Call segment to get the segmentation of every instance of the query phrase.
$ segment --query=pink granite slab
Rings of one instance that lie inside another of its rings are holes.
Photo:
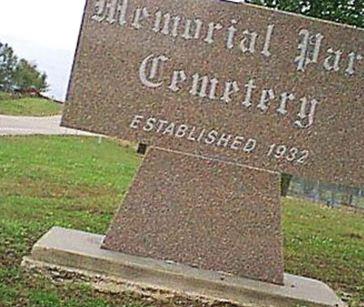
[[[364,30],[249,5],[213,0],[128,0],[88,0],[71,80],[63,125],[175,150],[246,164],[256,167],[339,183],[364,185],[364,79]],[[207,81],[204,87],[202,79],[194,85],[195,78],[205,76]],[[153,59],[156,69],[152,71]]]
[[[279,190],[280,174],[234,164],[211,160],[186,154],[158,149],[150,149],[129,191],[106,236],[104,248],[133,255],[177,262],[204,269],[229,273],[236,275],[279,284],[283,284],[283,268],[280,197]]]

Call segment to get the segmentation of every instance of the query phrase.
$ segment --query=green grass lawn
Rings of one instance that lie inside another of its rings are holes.
[[[124,195],[140,161],[132,148],[123,147],[111,140],[104,140],[100,145],[95,138],[61,137],[2,137],[0,141],[0,306],[142,306],[151,305],[170,306],[178,303],[155,303],[132,295],[120,296],[101,294],[83,285],[55,286],[40,276],[31,276],[20,269],[22,257],[29,254],[34,243],[54,225],[97,233],[105,233],[112,217]],[[293,199],[283,199],[286,272],[319,279],[327,283],[341,295],[350,298],[350,306],[360,306],[364,301],[364,216],[342,209],[331,209],[304,201]]]
[[[4,115],[25,116],[47,116],[56,115],[60,114],[62,110],[62,106],[59,104],[45,99],[37,98],[28,98],[14,99],[10,99],[8,95],[2,93],[0,96],[0,114]]]

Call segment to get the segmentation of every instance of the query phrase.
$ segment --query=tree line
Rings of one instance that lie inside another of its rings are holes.
[[[308,16],[331,21],[355,26],[360,27],[364,27],[364,0],[246,0],[245,2],[264,6],[290,12],[301,14]]]
[[[43,92],[48,89],[47,78],[46,73],[39,72],[37,65],[29,62],[21,57],[20,60],[15,53],[12,47],[5,43],[0,42],[0,91],[12,92],[13,91],[23,91],[31,88]]]

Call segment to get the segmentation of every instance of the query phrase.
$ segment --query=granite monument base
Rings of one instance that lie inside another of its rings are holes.
[[[154,147],[150,147],[119,210],[114,219],[103,243],[105,249],[142,257],[172,261],[201,269],[228,273],[239,276],[282,285],[284,272],[281,223],[280,174],[247,166]]]
[[[237,277],[227,274],[208,271],[189,267],[184,265],[147,258],[133,256],[107,250],[101,248],[104,236],[55,227],[42,237],[34,246],[30,257],[25,257],[22,264],[24,268],[34,273],[41,273],[49,277],[56,282],[77,282],[88,283],[99,291],[109,293],[123,293],[132,292],[159,300],[173,300],[182,297],[194,301],[197,305],[208,304],[243,306],[345,306],[328,286],[318,281],[288,274],[284,274],[284,285],[278,285]]]

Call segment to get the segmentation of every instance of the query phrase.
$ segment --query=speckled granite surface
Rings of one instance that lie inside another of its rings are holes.
[[[88,0],[68,94],[68,100],[62,122],[64,126],[91,131],[162,148],[150,150],[106,237],[104,247],[129,254],[179,262],[204,269],[220,271],[279,284],[283,281],[282,243],[278,172],[285,172],[303,177],[357,186],[364,185],[364,99],[363,95],[364,49],[364,30],[297,16],[244,4],[236,4],[213,0],[112,0]]]
[[[276,170],[316,179],[359,186],[364,184],[364,96],[363,92],[364,60],[364,34],[363,30],[251,6],[212,0],[152,0],[106,1],[88,0],[82,33],[77,53],[63,122],[65,126],[92,131],[170,149],[238,162],[265,169]]]
[[[150,149],[129,191],[106,236],[104,248],[129,254],[164,260],[170,260],[204,269],[220,271],[279,284],[283,282],[283,270],[280,197],[279,190],[280,178],[279,174],[250,168],[235,164],[209,160],[189,155],[157,149]]]

